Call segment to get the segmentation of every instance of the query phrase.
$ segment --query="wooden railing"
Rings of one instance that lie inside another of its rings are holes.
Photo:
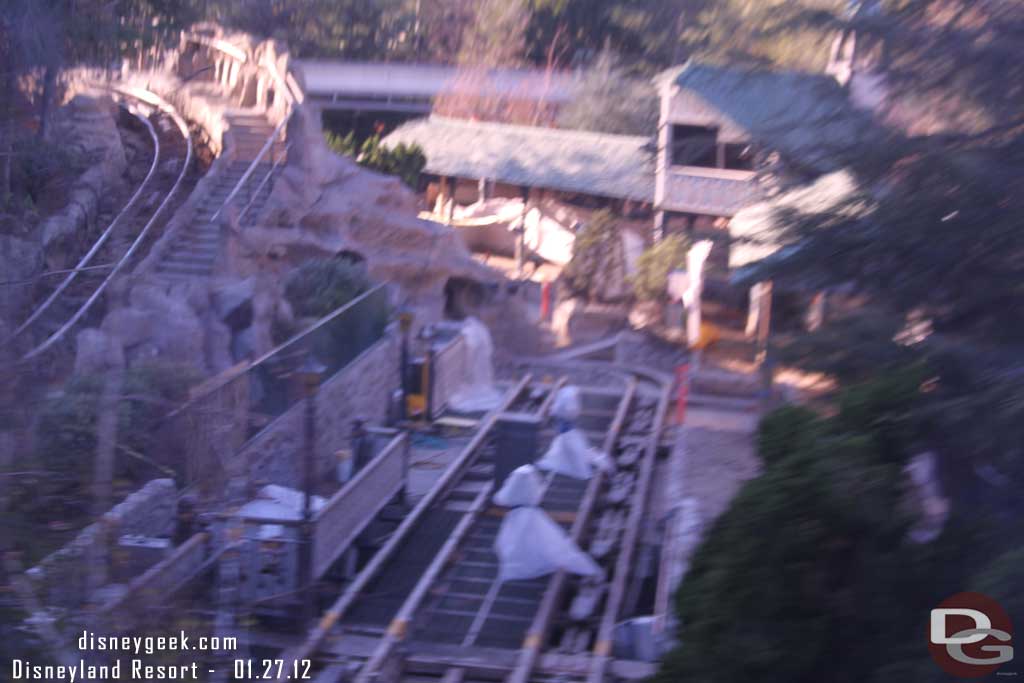
[[[122,629],[130,620],[128,612],[132,610],[144,610],[146,606],[161,603],[190,580],[211,560],[208,533],[202,532],[194,535],[166,558],[133,580],[123,594],[100,608],[100,615]]]
[[[433,375],[431,404],[434,415],[440,414],[447,404],[450,397],[465,384],[467,377],[467,369],[466,344],[462,334],[458,334],[435,354],[432,366]]]
[[[313,535],[313,577],[322,576],[327,570],[381,511],[405,487],[408,471],[409,443],[406,433],[398,433],[378,455],[339,490],[315,516]]]

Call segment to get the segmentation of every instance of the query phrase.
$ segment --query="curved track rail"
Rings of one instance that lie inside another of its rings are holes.
[[[555,434],[545,423],[553,389],[541,405],[525,405],[522,397],[530,395],[527,377],[514,387],[503,406],[486,420],[457,462],[323,616],[304,643],[286,653],[287,658],[312,660],[317,682],[348,680],[357,666],[356,683],[404,683],[408,681],[533,683],[550,679],[604,682],[610,662],[612,631],[622,612],[623,598],[634,578],[634,551],[644,517],[660,434],[670,399],[671,379],[642,369],[608,364],[552,364],[551,369],[590,365],[614,370],[623,380],[620,390],[584,386],[584,411],[579,427],[618,462],[617,472],[580,481],[559,475],[548,476],[542,507],[605,567],[605,581],[595,581],[559,573],[529,581],[497,582],[497,560],[492,549],[501,514],[490,506],[494,422],[511,413],[541,421],[540,452]]]
[[[164,218],[168,208],[180,190],[192,166],[194,151],[187,123],[167,102],[152,92],[136,88],[114,87],[111,92],[134,103],[125,109],[146,127],[153,144],[153,158],[147,174],[127,203],[58,286],[4,342],[9,343],[29,329],[39,329],[42,340],[33,340],[33,345],[21,358],[26,361],[36,358],[58,343],[93,307],[117,275],[128,266],[155,226]],[[109,254],[112,264],[107,273],[96,282],[95,270],[108,269],[90,265],[99,254]],[[151,212],[143,205],[143,199],[158,193],[163,199]],[[44,328],[44,323],[55,315],[61,319],[55,331]],[[129,246],[120,254],[116,237],[132,239]],[[171,178],[163,169],[175,162],[180,164]],[[184,154],[175,149],[184,142]],[[62,303],[67,312],[59,312]]]

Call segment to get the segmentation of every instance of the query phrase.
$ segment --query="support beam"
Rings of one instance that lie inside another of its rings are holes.
[[[654,244],[660,242],[664,237],[668,218],[667,213],[663,209],[655,212],[654,216],[653,235]]]
[[[520,224],[517,231],[517,236],[515,250],[516,271],[517,277],[522,277],[525,269],[525,253],[526,249],[525,242],[525,222],[527,214],[529,210],[530,194],[530,188],[523,185],[520,189],[521,196],[523,200],[523,210],[520,219]]]

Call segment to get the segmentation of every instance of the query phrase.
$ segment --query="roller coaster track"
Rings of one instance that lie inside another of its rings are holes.
[[[532,418],[541,424],[538,456],[555,436],[546,416],[557,385],[532,383],[527,375],[508,392],[504,405],[490,414],[447,472],[357,576],[340,594],[302,644],[285,652],[285,659],[310,660],[315,682],[324,683],[353,680],[359,683],[539,683],[553,680],[604,683],[611,664],[611,641],[634,576],[634,552],[642,527],[662,425],[668,410],[672,379],[640,369],[604,363],[599,365],[620,375],[620,388],[581,386],[584,408],[578,427],[617,462],[617,471],[584,481],[548,474],[541,507],[605,568],[604,580],[583,579],[560,572],[533,580],[497,582],[498,563],[492,547],[501,523],[501,511],[492,506],[496,424],[503,419]],[[543,402],[524,400],[546,391]]]
[[[137,88],[114,86],[110,93],[123,102],[122,106],[146,128],[153,145],[153,157],[147,174],[128,201],[73,268],[53,291],[4,342],[9,343],[30,329],[35,331],[31,349],[22,354],[22,360],[27,361],[38,357],[65,338],[74,326],[83,320],[118,275],[131,264],[133,258],[146,244],[151,233],[169,218],[169,209],[177,198],[192,166],[193,146],[187,123],[168,103],[154,93]],[[110,268],[92,265],[98,256],[105,256]],[[154,209],[148,198],[160,197],[159,203]],[[127,240],[131,240],[126,249],[122,247]]]

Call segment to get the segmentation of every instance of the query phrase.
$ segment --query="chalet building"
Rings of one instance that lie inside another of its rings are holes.
[[[469,204],[485,196],[520,196],[535,200],[547,195],[565,202],[588,207],[611,207],[626,215],[635,215],[650,207],[654,196],[654,150],[651,138],[465,120],[432,116],[406,123],[384,139],[386,145],[417,144],[422,148],[427,160],[424,172],[435,187],[428,189],[428,201],[434,205],[440,193],[442,201],[454,197],[457,204]]]
[[[426,152],[426,200],[441,220],[450,219],[457,209],[488,197],[522,197],[529,206],[551,199],[578,207],[615,209],[648,244],[668,234],[681,233],[715,242],[710,267],[723,270],[730,266],[730,221],[743,208],[770,203],[773,197],[838,170],[836,151],[859,140],[862,118],[849,104],[846,90],[832,75],[726,68],[693,61],[663,72],[654,81],[661,105],[657,137],[631,136],[464,120],[433,116],[405,123],[385,139],[385,145],[417,144]]]
[[[831,76],[807,73],[727,69],[693,61],[661,73],[655,80],[660,100],[654,205],[654,237],[681,232],[716,242],[711,264],[722,266],[729,264],[730,220],[743,208],[762,202],[786,186],[799,185],[837,169],[834,154],[839,147],[856,141],[858,124],[848,104],[845,89]]]
[[[594,209],[610,209],[619,216],[628,263],[633,264],[649,240],[654,194],[654,147],[652,138],[466,120],[433,116],[405,123],[384,139],[384,145],[417,144],[423,149],[426,159],[423,193],[433,219],[459,226],[464,241],[473,251],[504,256],[514,255],[520,272],[528,252],[547,262],[564,265],[571,257],[573,235],[578,225],[586,223]],[[484,224],[477,218],[459,218],[484,203],[512,208],[511,224]],[[505,226],[523,225],[511,232]]]

